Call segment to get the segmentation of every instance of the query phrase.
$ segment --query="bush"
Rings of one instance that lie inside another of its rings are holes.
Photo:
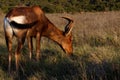
[[[0,9],[2,9],[4,13],[5,12],[9,12],[7,11],[13,7],[20,5],[25,5],[29,6],[34,5],[40,5],[42,9],[46,12],[51,13],[56,12],[54,13],[58,12],[57,13],[61,12],[59,13],[64,12],[72,12],[87,11],[100,11],[111,10],[109,11],[114,10],[120,10],[120,1],[116,0],[101,0],[103,1],[99,0],[78,0],[80,1],[76,0],[72,1],[71,0],[67,1],[69,0],[63,0],[59,1],[55,0],[46,0],[42,1],[38,0],[21,0],[23,1],[15,0],[8,0],[6,3],[6,0],[1,0],[0,3]]]

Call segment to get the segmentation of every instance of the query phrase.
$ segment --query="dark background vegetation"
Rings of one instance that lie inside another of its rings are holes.
[[[40,5],[45,12],[53,13],[56,12],[54,13],[69,12],[74,12],[89,11],[107,11],[116,10],[120,10],[120,0],[6,0],[8,1],[4,0],[0,0],[0,9],[4,11],[5,12],[7,12],[10,8],[20,5],[28,5],[26,6],[35,5]]]

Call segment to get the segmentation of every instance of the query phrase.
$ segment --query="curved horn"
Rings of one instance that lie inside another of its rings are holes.
[[[71,33],[73,26],[73,20],[67,17],[61,17],[63,18],[69,21],[68,22],[68,23],[65,27],[65,32],[64,32],[66,37],[68,35]]]

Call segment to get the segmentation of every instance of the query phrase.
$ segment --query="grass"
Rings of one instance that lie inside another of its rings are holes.
[[[73,40],[74,56],[72,57],[68,57],[57,44],[50,40],[46,38],[42,38],[41,43],[41,58],[39,62],[34,61],[34,55],[33,58],[30,62],[28,55],[28,50],[26,42],[22,51],[21,58],[19,76],[17,77],[15,73],[15,64],[14,57],[13,55],[12,66],[12,72],[11,76],[8,76],[7,72],[8,60],[8,55],[7,48],[5,43],[3,27],[2,28],[3,23],[2,22],[4,15],[5,14],[0,14],[0,24],[1,22],[0,29],[0,80],[119,80],[120,78],[120,27],[120,13],[119,11],[117,12],[98,12],[92,13],[90,12],[84,13],[66,14],[68,13],[58,14],[46,14],[47,16],[59,29],[63,30],[66,23],[66,21],[60,17],[64,16],[68,16],[72,18],[73,18],[74,22],[73,35]],[[16,43],[14,43],[13,48],[13,52],[16,46]]]

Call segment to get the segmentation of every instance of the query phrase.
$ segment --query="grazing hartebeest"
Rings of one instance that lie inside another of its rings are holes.
[[[36,54],[37,52],[36,58],[39,59],[40,51],[40,42],[41,36],[44,36],[49,38],[56,42],[61,46],[64,51],[70,55],[73,51],[72,46],[72,39],[71,41],[72,36],[71,32],[73,25],[73,20],[65,17],[62,17],[66,19],[70,22],[66,25],[65,30],[66,31],[62,31],[60,30],[52,23],[51,23],[45,15],[44,13],[39,6],[35,6],[31,7],[18,7],[14,8],[8,12],[4,19],[4,28],[6,43],[8,48],[9,54],[9,64],[8,68],[10,73],[11,62],[12,50],[12,40],[13,36],[16,36],[18,40],[18,45],[15,52],[15,58],[16,66],[16,70],[18,70],[19,64],[19,62],[20,52],[22,48],[26,37],[27,37],[29,49],[30,51],[30,59],[32,55],[32,46],[33,48],[32,41],[32,37],[36,37]]]

